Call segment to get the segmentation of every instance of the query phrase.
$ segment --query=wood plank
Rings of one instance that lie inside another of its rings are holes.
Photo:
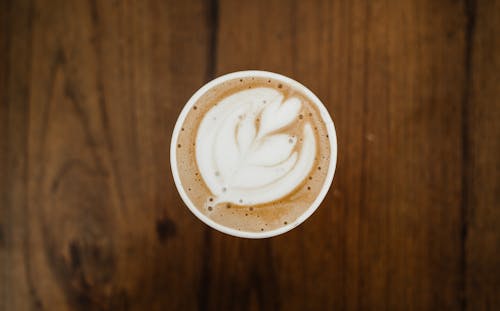
[[[466,137],[468,144],[465,151],[467,156],[466,179],[466,197],[467,229],[464,233],[466,237],[466,305],[468,310],[495,310],[500,304],[500,169],[499,165],[500,143],[500,111],[499,107],[500,91],[500,42],[497,37],[500,24],[500,3],[496,1],[478,1],[469,3],[469,36],[470,78],[468,82],[466,109],[464,113],[467,117],[465,127],[468,131]]]
[[[26,195],[28,178],[27,165],[27,156],[28,118],[30,90],[29,85],[31,65],[31,42],[33,10],[31,1],[2,2],[2,32],[1,36],[3,50],[2,61],[3,82],[1,95],[2,107],[2,130],[0,134],[2,142],[1,190],[3,199],[0,208],[0,230],[3,242],[0,242],[0,264],[2,284],[0,288],[0,309],[5,310],[28,310],[36,307],[39,302],[38,296],[32,294],[33,280],[30,275],[30,269],[26,258],[29,254],[27,244],[27,236],[29,232],[26,219],[27,199]]]
[[[10,185],[7,215],[7,259],[2,262],[2,274],[6,274],[8,287],[2,286],[1,297],[6,297],[6,310],[102,310],[131,309],[164,310],[166,306],[176,309],[195,309],[198,302],[190,297],[197,295],[202,259],[199,254],[203,227],[184,207],[174,189],[169,166],[169,142],[174,123],[180,110],[193,91],[207,79],[209,30],[206,26],[208,6],[203,1],[163,2],[151,1],[138,3],[99,1],[36,1],[33,5],[14,2],[8,16],[11,23],[8,44],[11,68],[7,83],[9,120],[8,165],[14,165],[9,171]]]
[[[462,266],[462,240],[459,234],[463,223],[460,198],[462,169],[461,111],[462,93],[453,91],[462,89],[465,81],[465,47],[464,34],[465,16],[462,4],[421,1],[400,7],[393,11],[388,29],[397,30],[389,39],[388,55],[390,80],[388,114],[389,133],[386,143],[391,155],[385,163],[390,179],[386,186],[390,189],[388,216],[389,225],[386,270],[386,296],[388,306],[403,308],[408,301],[411,309],[460,309],[462,302],[463,275]],[[375,190],[374,194],[384,192]],[[385,174],[383,169],[378,174]]]

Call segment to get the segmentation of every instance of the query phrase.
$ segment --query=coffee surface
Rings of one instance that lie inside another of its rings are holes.
[[[309,208],[321,191],[329,167],[331,148],[326,126],[316,105],[305,94],[282,81],[266,78],[249,77],[227,81],[213,87],[204,93],[189,110],[177,139],[176,157],[180,180],[186,194],[198,210],[219,224],[242,231],[257,232],[272,230],[292,223]]]

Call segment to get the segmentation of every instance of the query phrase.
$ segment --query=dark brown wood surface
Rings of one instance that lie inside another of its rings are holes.
[[[122,1],[11,0],[0,3],[0,310],[499,310],[500,294],[500,1],[359,1],[212,0]],[[325,102],[336,124],[339,144],[338,167],[332,188],[318,211],[301,226],[284,235],[266,240],[247,240],[227,236],[206,227],[185,208],[174,187],[169,166],[169,142],[174,123],[184,103],[197,88],[218,75],[244,69],[263,69],[288,75],[307,85]]]

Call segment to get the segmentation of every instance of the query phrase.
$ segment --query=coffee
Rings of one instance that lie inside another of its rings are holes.
[[[222,226],[246,232],[258,232],[274,230],[293,223],[308,210],[323,189],[331,163],[332,148],[327,125],[317,103],[300,88],[282,79],[255,75],[226,80],[205,90],[189,108],[177,136],[172,139],[176,142],[175,163],[182,189],[196,209],[204,215]]]

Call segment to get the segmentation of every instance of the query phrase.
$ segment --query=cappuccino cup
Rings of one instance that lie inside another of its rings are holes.
[[[252,70],[236,72],[220,76],[201,87],[188,101],[181,112],[175,125],[171,141],[170,158],[174,181],[181,198],[192,213],[207,225],[226,234],[246,238],[267,238],[287,232],[305,221],[318,207],[330,188],[335,170],[337,155],[337,142],[334,124],[327,110],[317,96],[297,81],[276,73]]]

